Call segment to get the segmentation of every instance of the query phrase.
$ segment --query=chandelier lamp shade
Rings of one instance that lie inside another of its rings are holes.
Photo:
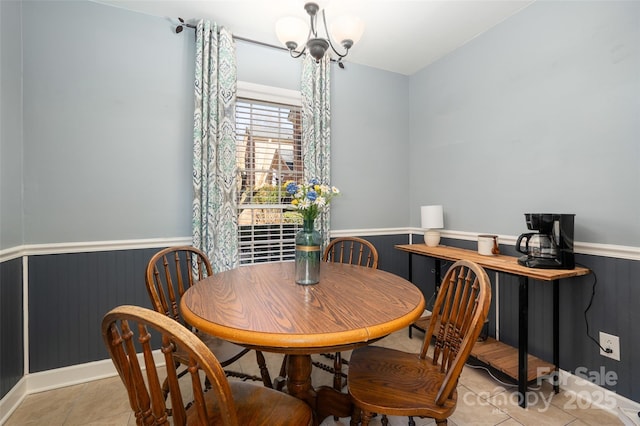
[[[430,205],[421,207],[421,227],[425,229],[424,237],[426,245],[432,247],[438,246],[440,241],[440,229],[444,227],[443,212],[443,205]]]
[[[349,49],[360,40],[364,29],[364,24],[359,18],[345,15],[336,18],[328,28],[324,9],[321,11],[317,3],[309,2],[303,7],[309,16],[309,26],[303,19],[295,17],[286,17],[279,19],[276,23],[276,34],[281,43],[285,45],[292,57],[297,58],[308,51],[315,60],[319,61],[330,48],[338,58],[338,62],[342,65],[341,60],[349,53]],[[331,38],[340,42],[343,50],[337,50]],[[322,27],[318,26],[318,15],[322,16]]]

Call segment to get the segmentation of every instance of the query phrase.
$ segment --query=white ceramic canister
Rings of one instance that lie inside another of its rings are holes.
[[[490,256],[499,254],[498,239],[498,235],[492,235],[485,234],[481,235],[478,235],[478,254]]]

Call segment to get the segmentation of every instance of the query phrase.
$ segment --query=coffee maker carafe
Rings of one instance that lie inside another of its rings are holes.
[[[525,217],[528,230],[536,231],[519,235],[516,244],[516,250],[526,255],[518,258],[518,263],[524,266],[535,268],[558,269],[573,269],[575,265],[573,248],[574,228],[574,214],[526,213]]]

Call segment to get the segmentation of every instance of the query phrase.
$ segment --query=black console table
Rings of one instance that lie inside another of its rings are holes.
[[[554,390],[557,394],[559,390],[557,371],[559,367],[559,279],[588,275],[591,271],[587,268],[579,267],[569,270],[561,269],[538,269],[522,266],[517,263],[517,257],[501,255],[491,256],[480,255],[477,251],[445,246],[430,247],[424,244],[408,244],[404,245],[396,245],[395,248],[409,253],[409,281],[412,281],[412,254],[434,258],[436,262],[436,285],[440,284],[440,260],[455,261],[463,259],[472,261],[487,269],[517,276],[519,280],[518,350],[493,339],[489,339],[485,342],[477,342],[472,351],[472,356],[517,380],[520,397],[520,406],[526,409],[526,398],[527,384],[531,381],[555,371],[556,375],[554,379]],[[553,365],[528,354],[528,284],[529,278],[553,283]],[[517,365],[512,362],[514,356],[517,356]]]

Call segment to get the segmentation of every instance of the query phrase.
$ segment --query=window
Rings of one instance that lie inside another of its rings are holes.
[[[291,180],[299,182],[303,177],[301,150],[301,107],[298,93],[239,83],[236,110],[236,158],[238,169],[238,192],[239,258],[241,264],[293,260],[295,256],[295,235],[301,224],[300,216],[287,209],[290,202],[284,187],[284,183]]]

